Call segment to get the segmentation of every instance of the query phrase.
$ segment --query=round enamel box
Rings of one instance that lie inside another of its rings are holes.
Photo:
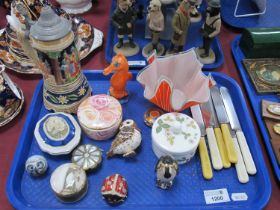
[[[118,130],[119,127],[122,121],[122,109],[121,105],[118,100],[108,95],[102,94],[100,95],[95,95],[90,97],[80,104],[79,108],[77,113],[79,122],[84,132],[91,138],[95,140],[106,140],[114,136]]]
[[[197,149],[199,142],[201,133],[199,128],[197,124],[193,119],[186,115],[181,113],[168,113],[161,116],[157,119],[153,125],[152,130],[152,147],[155,154],[159,159],[162,156],[169,155],[178,161],[179,165],[188,162],[194,155]]]

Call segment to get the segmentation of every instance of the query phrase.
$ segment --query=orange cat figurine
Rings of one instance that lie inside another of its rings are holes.
[[[119,53],[113,57],[111,63],[108,67],[104,69],[103,73],[104,75],[108,75],[113,72],[114,72],[114,74],[111,78],[110,83],[111,83],[110,90],[110,95],[116,98],[117,99],[121,99],[127,96],[128,96],[128,92],[126,91],[126,87],[127,81],[132,79],[132,75],[129,71],[128,72],[129,68],[128,62],[126,58],[122,53]]]

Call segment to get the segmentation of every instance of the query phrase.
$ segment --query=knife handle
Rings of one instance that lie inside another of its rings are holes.
[[[222,159],[221,158],[217,143],[214,132],[213,128],[209,127],[210,128],[206,128],[206,130],[208,142],[209,149],[213,167],[216,170],[221,170],[223,167]]]
[[[234,143],[235,148],[237,153],[238,159],[237,163],[235,165],[236,170],[239,182],[242,183],[247,183],[249,181],[249,177],[247,173],[246,169],[241,153],[240,148],[239,146],[236,138],[232,138]]]
[[[237,131],[236,133],[238,141],[244,161],[248,174],[253,175],[255,175],[257,171],[256,168],[255,164],[253,159],[249,148],[245,137],[243,132],[241,131]]]
[[[217,142],[221,157],[223,163],[223,167],[226,168],[230,168],[231,164],[228,158],[227,152],[225,146],[222,135],[221,129],[218,127],[216,128],[214,128],[214,130]]]
[[[232,163],[237,163],[238,158],[237,157],[237,156],[233,142],[229,129],[228,124],[221,124],[221,128],[227,152],[229,160]]]
[[[208,179],[212,179],[213,175],[210,161],[204,137],[202,137],[200,138],[199,147],[199,153],[201,162],[202,172],[204,178],[210,180]]]

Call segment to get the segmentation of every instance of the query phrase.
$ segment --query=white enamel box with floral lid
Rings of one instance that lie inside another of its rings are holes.
[[[90,97],[83,102],[79,106],[77,114],[79,122],[84,132],[91,138],[95,140],[106,140],[114,136],[118,130],[119,127],[122,121],[122,109],[121,105],[118,100],[113,97],[103,94],[95,95]]]
[[[155,154],[158,158],[165,155],[170,155],[177,160],[179,164],[187,163],[194,155],[198,146],[201,133],[199,128],[197,124],[193,119],[186,115],[181,113],[177,113],[168,113],[161,116],[157,119],[153,125],[152,130],[152,147]]]

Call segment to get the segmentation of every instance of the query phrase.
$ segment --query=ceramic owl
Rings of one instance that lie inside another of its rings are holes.
[[[172,187],[174,178],[175,178],[178,173],[178,165],[177,161],[173,158],[171,156],[167,155],[168,156],[162,156],[158,161],[155,168],[157,179],[156,183],[159,188],[164,189],[168,189]]]
[[[107,157],[109,158],[113,156],[114,155],[123,155],[123,157],[128,157],[133,156],[136,154],[135,149],[136,149],[140,146],[142,138],[141,137],[141,132],[134,121],[130,119],[123,121],[120,127],[119,132],[113,141],[110,149],[108,153],[107,151]]]
[[[43,156],[38,155],[34,155],[30,157],[29,157],[26,162],[25,164],[25,168],[28,174],[30,174],[32,176],[37,177],[43,175],[47,170],[48,166],[47,161]]]

